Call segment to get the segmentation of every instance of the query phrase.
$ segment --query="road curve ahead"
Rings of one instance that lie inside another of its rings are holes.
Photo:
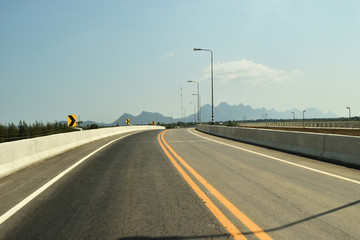
[[[193,129],[176,129],[167,131],[149,131],[126,135],[116,136],[91,143],[65,153],[1,179],[0,180],[0,239],[172,239],[360,239],[360,177],[359,170],[351,169],[212,136],[198,132]]]
[[[192,191],[176,170],[164,153],[157,140],[160,131],[144,131],[118,140],[97,152],[74,168],[7,219],[0,226],[0,239],[112,239],[116,240],[130,239],[231,239],[231,235],[227,232]],[[45,184],[58,174],[103,145],[117,138],[113,138],[90,144],[58,156],[14,174],[0,180],[0,199],[2,203],[0,210],[2,215],[33,192]]]

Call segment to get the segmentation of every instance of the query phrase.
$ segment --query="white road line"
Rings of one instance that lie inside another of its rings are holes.
[[[360,181],[359,181],[344,177],[334,174],[319,170],[309,167],[298,164],[291,162],[278,158],[274,157],[264,154],[253,151],[243,148],[239,147],[229,144],[218,141],[205,137],[199,135],[190,131],[190,129],[188,129],[188,132],[198,137],[211,141],[227,146],[234,148],[251,153],[257,155],[265,157],[281,162],[298,167],[305,169],[322,174],[336,178],[340,179],[360,185]]]
[[[136,133],[131,133],[124,136],[118,138],[106,144],[92,152],[62,172],[48,182],[38,189],[31,194],[16,205],[5,213],[0,217],[0,225],[13,215],[40,194],[72,170],[83,162],[85,161],[93,155],[107,146],[111,144],[116,141]]]

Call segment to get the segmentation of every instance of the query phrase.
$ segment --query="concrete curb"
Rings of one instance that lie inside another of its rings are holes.
[[[360,137],[312,133],[306,133],[286,131],[261,129],[257,129],[233,127],[202,125],[198,125],[195,129],[210,134],[235,140],[249,143],[293,153],[311,157],[327,161],[351,166],[360,167]]]
[[[118,134],[142,130],[142,131],[164,129],[166,128],[159,126],[122,126],[120,127],[115,127],[83,131],[51,135],[43,137],[21,140],[12,142],[2,143],[0,145],[0,178],[24,168],[35,163],[46,159],[64,152],[87,143]]]

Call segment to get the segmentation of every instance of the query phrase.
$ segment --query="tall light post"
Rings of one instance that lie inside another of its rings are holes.
[[[351,119],[351,108],[350,107],[346,107],[349,111],[349,119]]]
[[[184,110],[185,112],[183,105],[183,100],[182,91],[182,87],[180,87],[181,93],[180,92],[181,102],[181,111],[183,123],[185,123],[185,118],[184,117],[185,113]]]
[[[200,123],[200,102],[199,87],[199,81],[194,80],[190,80],[187,82],[191,83],[192,82],[196,82],[197,84],[197,94],[193,94],[193,95],[197,95],[197,99],[198,113],[198,123]]]
[[[214,122],[214,109],[213,92],[213,53],[210,49],[206,49],[194,48],[194,51],[209,51],[211,54],[211,94],[212,110],[212,116],[211,123],[213,126]]]
[[[268,127],[268,116],[267,118],[268,114],[266,112],[265,116],[266,122],[266,127]]]
[[[303,115],[303,127],[305,127],[305,114],[306,110],[304,110],[302,111]]]
[[[193,102],[189,102],[189,104],[194,104],[194,122],[196,125],[196,104]]]
[[[200,123],[200,119],[199,114],[200,116],[199,112],[200,114],[199,107],[199,94],[192,94],[193,96],[197,96],[197,107],[198,105],[197,109],[197,113],[198,123]]]
[[[200,120],[199,124],[201,124],[202,120],[201,119],[201,97],[199,94],[199,107],[200,105],[199,110],[199,122]]]

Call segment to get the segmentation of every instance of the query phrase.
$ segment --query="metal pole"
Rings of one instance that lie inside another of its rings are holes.
[[[200,125],[202,121],[201,120],[201,98],[199,94],[199,103],[200,107],[199,109],[200,123],[199,121]]]
[[[184,114],[183,100],[182,91],[182,87],[180,87],[181,92],[180,97],[181,95],[181,110],[183,123],[185,123]]]
[[[307,110],[303,110],[303,126],[305,129],[305,121],[304,114],[306,111]]]
[[[211,54],[211,98],[212,110],[212,114],[211,123],[213,126],[214,122],[214,105],[213,88],[213,54],[212,50],[208,49],[206,49],[194,48],[194,51],[209,51]]]
[[[197,113],[198,117],[198,123],[200,123],[200,102],[199,87],[199,81],[194,81],[190,80],[187,82],[191,83],[189,82],[196,82],[197,84],[197,94],[193,94],[193,95],[197,95],[197,103],[198,115]]]
[[[211,123],[213,126],[214,122],[214,105],[213,90],[213,53],[210,49],[209,51],[211,52],[211,90],[212,94],[211,92],[212,96],[212,121]]]
[[[199,99],[197,96],[197,109],[199,109]],[[197,111],[197,112],[198,124],[199,122],[199,111]],[[197,95],[198,97],[198,94],[193,94],[191,95],[196,96]],[[195,103],[194,102],[194,104],[195,104]]]
[[[197,98],[198,102],[197,100],[198,108],[198,123],[200,123],[200,102],[199,98],[200,100],[199,89],[199,81],[197,81]]]
[[[349,119],[351,119],[351,111],[350,107],[346,107],[349,111]]]
[[[189,103],[194,105],[194,122],[196,125],[196,104],[193,102],[189,102]]]

